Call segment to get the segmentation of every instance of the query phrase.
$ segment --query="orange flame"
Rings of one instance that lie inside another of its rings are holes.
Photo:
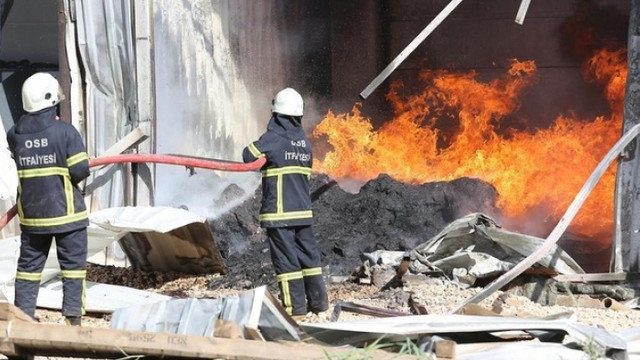
[[[334,114],[331,110],[313,132],[314,141],[326,140],[331,149],[320,159],[315,159],[314,171],[325,173],[338,180],[354,179],[365,182],[385,173],[399,181],[415,184],[466,177],[481,179],[493,185],[499,195],[498,206],[515,231],[524,229],[517,223],[540,213],[554,224],[539,224],[538,231],[548,231],[562,215],[604,155],[621,135],[622,113],[626,76],[626,49],[615,51],[599,50],[584,66],[592,80],[604,86],[612,114],[594,119],[578,119],[568,116],[558,116],[550,127],[531,132],[503,129],[502,122],[519,108],[522,92],[536,83],[536,64],[532,61],[513,61],[505,74],[489,82],[478,81],[476,72],[456,73],[443,70],[423,70],[420,79],[426,83],[425,91],[405,97],[400,95],[401,85],[395,83],[387,97],[393,106],[394,118],[378,129],[374,129],[370,120],[361,114],[358,103],[349,114]],[[593,237],[612,232],[615,170],[612,166],[593,192],[572,224],[574,231]]]

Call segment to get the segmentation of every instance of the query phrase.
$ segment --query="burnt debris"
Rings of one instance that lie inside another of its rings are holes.
[[[312,180],[312,198],[314,202],[314,230],[323,258],[326,276],[347,276],[362,264],[361,254],[377,250],[408,251],[435,235],[451,222],[460,217],[474,212],[497,213],[495,205],[498,194],[493,186],[480,180],[469,178],[462,178],[447,182],[443,181],[414,185],[398,182],[386,174],[367,182],[357,194],[344,191],[337,182],[324,175],[317,175]],[[243,203],[217,219],[210,220],[212,232],[229,270],[227,275],[213,278],[209,287],[220,288],[247,289],[262,285],[274,285],[275,279],[270,261],[268,245],[264,231],[260,228],[258,220],[261,192],[260,188]]]

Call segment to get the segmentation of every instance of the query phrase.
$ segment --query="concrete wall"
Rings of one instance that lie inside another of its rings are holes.
[[[416,81],[419,70],[424,67],[453,69],[463,71],[471,69],[477,70],[479,79],[490,78],[503,73],[510,59],[535,60],[538,67],[539,80],[534,89],[523,99],[520,113],[514,115],[534,116],[540,125],[546,125],[558,115],[572,110],[580,117],[592,118],[609,110],[598,87],[586,85],[580,69],[586,55],[579,53],[578,42],[585,39],[572,39],[563,29],[573,20],[579,10],[585,11],[590,19],[585,25],[592,27],[599,41],[606,37],[625,46],[626,42],[629,7],[629,1],[604,0],[598,1],[566,1],[544,0],[532,1],[523,25],[514,22],[521,1],[501,0],[465,0],[453,12],[406,60],[390,77],[388,81],[401,80],[408,86],[420,86]],[[389,28],[386,45],[391,60],[448,4],[448,0],[413,1],[409,0],[395,0],[389,2],[388,14]],[[583,32],[582,36],[589,36],[589,32]]]
[[[360,102],[364,113],[370,116],[374,116],[385,109],[385,99],[386,87],[382,86],[364,101],[359,98],[360,93],[378,74],[387,65],[385,61],[388,49],[383,40],[386,29],[387,20],[384,13],[384,5],[382,0],[354,0],[342,2],[333,2],[330,16],[331,30],[331,109],[338,113],[350,111],[355,102]]]

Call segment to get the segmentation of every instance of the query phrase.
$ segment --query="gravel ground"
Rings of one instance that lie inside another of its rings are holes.
[[[411,314],[411,301],[424,307],[429,314],[449,314],[465,300],[479,292],[482,288],[470,288],[464,289],[452,283],[436,278],[423,277],[423,280],[406,282],[395,288],[385,289],[372,285],[362,285],[349,281],[328,284],[328,288],[331,306],[329,310],[320,316],[307,316],[306,322],[329,322],[334,310],[334,305],[339,302],[351,302],[372,307]],[[558,302],[576,305],[572,306],[544,306],[531,301],[525,297],[498,291],[478,304],[488,311],[492,310],[502,316],[536,317],[540,318],[558,316],[572,319],[585,324],[601,327],[612,332],[618,332],[635,327],[640,326],[640,311],[627,308],[615,311],[613,307],[605,308],[599,296],[577,295],[558,295]],[[242,290],[228,288],[220,289],[208,289],[211,276],[183,276],[167,280],[163,283],[157,276],[148,276],[147,280],[155,279],[147,290],[176,297],[219,298],[236,294]],[[83,326],[94,327],[110,327],[110,314],[89,314],[83,318]],[[37,314],[42,322],[63,323],[59,311],[38,309]],[[369,316],[345,311],[341,311],[336,321],[346,321],[372,318]],[[145,288],[140,282],[141,277],[131,276],[129,281],[137,281],[137,288]],[[269,289],[274,295],[278,294],[277,289],[270,285]],[[95,268],[90,273],[95,273]]]

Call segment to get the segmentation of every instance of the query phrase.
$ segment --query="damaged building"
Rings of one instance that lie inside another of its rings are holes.
[[[236,1],[117,0],[91,1],[0,0],[2,82],[0,104],[4,132],[22,115],[20,84],[38,70],[55,74],[68,96],[59,109],[60,117],[78,128],[86,143],[93,173],[83,186],[90,215],[87,311],[110,315],[111,329],[94,329],[114,339],[117,350],[66,328],[50,335],[10,307],[20,231],[15,208],[17,176],[3,135],[0,140],[0,233],[2,318],[0,324],[7,332],[0,354],[114,357],[122,350],[156,356],[262,358],[315,358],[387,343],[392,351],[372,350],[371,358],[404,357],[403,341],[439,358],[497,358],[518,352],[522,358],[555,355],[565,359],[582,358],[592,344],[605,359],[637,358],[636,332],[614,333],[564,317],[532,318],[500,316],[498,292],[506,291],[549,306],[585,294],[600,307],[637,311],[636,281],[640,252],[637,243],[637,113],[639,1],[472,0]],[[328,282],[372,286],[393,295],[398,307],[379,308],[336,299],[330,321],[294,323],[271,293],[276,287],[264,232],[258,226],[260,163],[241,163],[241,149],[260,135],[268,119],[272,95],[287,85],[298,89],[306,99],[303,125],[313,143],[315,153],[312,189],[314,224]],[[148,285],[186,274],[206,278],[208,289],[233,289],[239,295],[211,299],[149,291]],[[403,289],[442,281],[470,291],[443,315],[429,308],[419,296]],[[38,307],[58,310],[63,295],[53,248],[43,278]],[[342,317],[349,311],[370,317],[350,322]]]

